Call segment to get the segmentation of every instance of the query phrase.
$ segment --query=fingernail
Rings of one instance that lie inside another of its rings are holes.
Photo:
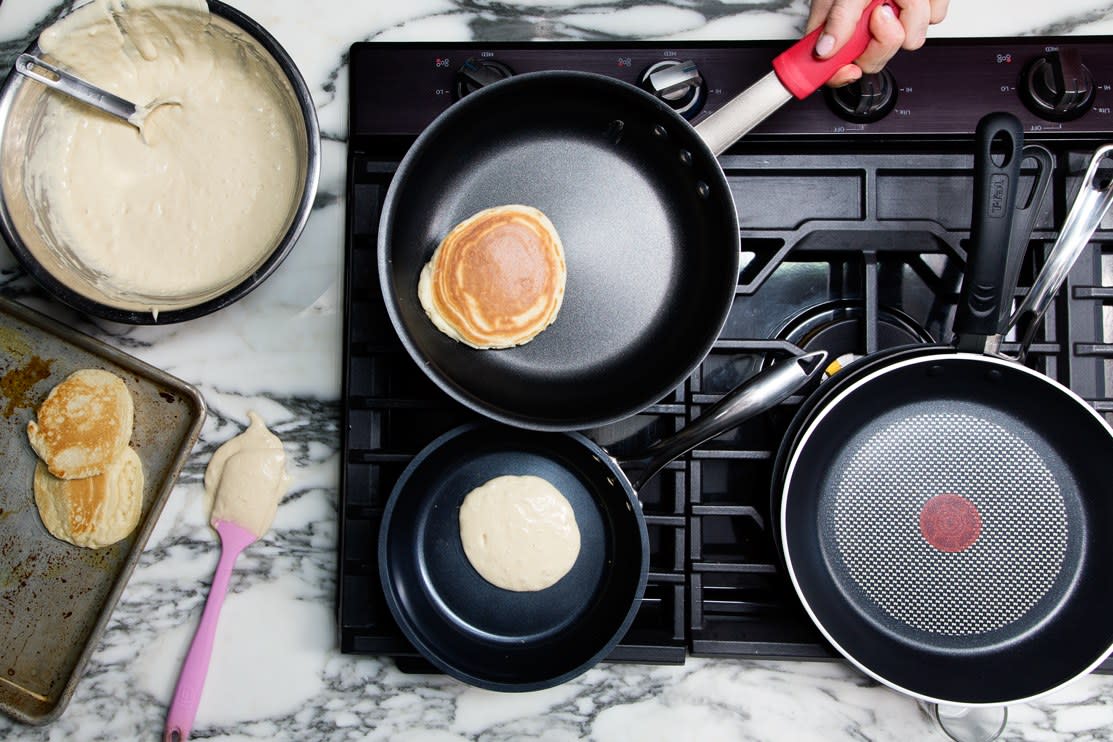
[[[897,18],[892,6],[888,5],[883,5],[881,9],[882,13],[886,20],[886,22],[892,21],[896,21]]]
[[[836,41],[834,37],[827,33],[823,33],[819,37],[815,46],[815,52],[816,56],[823,57],[827,55],[832,51]]]

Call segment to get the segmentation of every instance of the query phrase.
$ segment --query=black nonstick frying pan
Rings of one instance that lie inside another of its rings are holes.
[[[807,401],[795,419],[776,459],[773,498],[785,566],[808,613],[835,648],[865,672],[900,691],[932,702],[969,705],[1012,703],[1048,693],[1098,665],[1113,649],[1113,514],[1113,431],[1088,404],[1057,382],[1007,359],[973,352],[997,331],[1008,229],[1020,156],[1021,125],[1011,116],[993,116],[979,124],[972,253],[956,319],[959,346],[899,350],[842,370]],[[991,161],[989,142],[998,136],[1014,142],[1003,164]]]
[[[622,419],[667,396],[703,360],[724,325],[736,291],[739,265],[739,236],[735,202],[715,156],[788,100],[810,94],[867,47],[872,10],[893,0],[873,0],[854,37],[836,58],[820,62],[813,55],[815,33],[774,60],[774,71],[694,128],[667,105],[632,85],[600,75],[559,71],[527,74],[493,84],[452,105],[420,135],[399,166],[388,191],[380,221],[378,253],[380,279],[388,313],[401,341],[423,372],[452,397],[493,420],[536,430],[580,430]],[[555,323],[527,345],[498,351],[476,351],[441,334],[424,314],[416,292],[420,271],[451,227],[485,208],[518,202],[545,211],[560,235],[566,252],[567,284],[562,308]]]
[[[707,440],[771,408],[821,374],[826,353],[818,352],[781,362],[741,385],[682,431],[650,448],[642,458],[619,465],[605,450],[582,434],[526,431],[490,423],[466,425],[446,433],[424,449],[402,473],[384,509],[378,552],[381,582],[388,605],[404,635],[434,666],[459,679],[482,688],[522,692],[552,686],[579,675],[610,652],[632,623],[646,585],[649,553],[647,529],[636,490],[667,462]],[[582,546],[572,570],[553,586],[537,592],[511,592],[487,583],[470,564],[460,542],[459,505],[471,490],[498,476],[529,474],[547,479],[570,501],[580,532]],[[639,472],[631,482],[623,467]]]

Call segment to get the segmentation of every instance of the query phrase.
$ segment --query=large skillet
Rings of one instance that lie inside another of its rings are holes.
[[[734,198],[715,156],[792,97],[806,97],[867,47],[871,12],[893,0],[873,0],[854,37],[836,58],[820,62],[813,57],[815,33],[773,60],[774,71],[694,128],[669,106],[629,84],[599,75],[558,71],[527,74],[491,85],[452,105],[420,135],[399,166],[388,191],[380,221],[378,252],[380,280],[389,316],[406,349],[424,373],[453,398],[494,420],[537,430],[580,430],[622,419],[665,397],[701,363],[724,325],[735,294],[739,263],[739,234]],[[545,211],[557,228],[566,250],[568,277],[563,306],[555,323],[526,346],[496,351],[476,351],[441,334],[424,314],[417,295],[419,273],[450,228],[481,209],[511,203],[524,203]]]
[[[402,473],[384,509],[378,552],[380,576],[386,601],[404,635],[433,664],[454,677],[479,687],[507,691],[524,691],[553,686],[583,672],[609,653],[627,631],[639,606],[647,580],[649,552],[648,536],[637,489],[669,460],[772,407],[822,373],[825,353],[820,352],[782,361],[741,385],[682,431],[650,448],[643,457],[619,465],[605,450],[582,434],[526,431],[491,423],[467,425],[450,431],[426,447]],[[460,541],[459,508],[469,491],[498,476],[526,474],[543,477],[557,487],[572,505],[581,535],[581,550],[571,571],[552,587],[536,592],[510,592],[487,583],[468,562]],[[631,481],[623,468],[638,472]]]
[[[777,455],[772,499],[779,518],[780,544],[793,585],[814,622],[837,650],[868,674],[898,690],[932,702],[964,705],[1005,704],[1042,695],[1091,670],[1111,652],[1113,639],[1113,491],[1108,467],[1113,459],[1113,431],[1091,407],[1064,386],[1017,363],[985,353],[987,339],[997,331],[1008,230],[1019,166],[1021,129],[1017,119],[1000,114],[979,124],[973,243],[956,322],[960,345],[897,350],[840,371],[802,406]],[[991,162],[988,142],[999,135],[1015,143],[1004,164]]]

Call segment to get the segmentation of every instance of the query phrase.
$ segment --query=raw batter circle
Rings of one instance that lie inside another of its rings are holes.
[[[580,531],[571,505],[556,487],[540,476],[499,476],[471,491],[461,504],[459,516],[461,541],[468,560],[483,578],[497,587],[516,592],[540,591],[554,585],[572,569],[580,550]]]

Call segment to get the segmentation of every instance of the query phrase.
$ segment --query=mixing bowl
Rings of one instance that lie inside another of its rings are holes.
[[[54,234],[48,219],[50,204],[28,184],[27,155],[39,136],[47,97],[60,95],[12,71],[0,90],[0,231],[23,268],[58,299],[83,312],[114,321],[135,324],[173,323],[206,315],[242,298],[273,273],[290,251],[307,221],[317,191],[320,162],[320,143],[318,123],[309,90],[289,55],[265,29],[243,13],[217,0],[208,2],[214,32],[234,34],[253,64],[262,65],[279,90],[282,105],[293,124],[297,145],[297,180],[301,193],[291,205],[284,229],[277,231],[271,248],[245,270],[198,294],[165,296],[115,290],[77,259],[67,242]],[[37,55],[41,53],[37,41],[26,51]]]

